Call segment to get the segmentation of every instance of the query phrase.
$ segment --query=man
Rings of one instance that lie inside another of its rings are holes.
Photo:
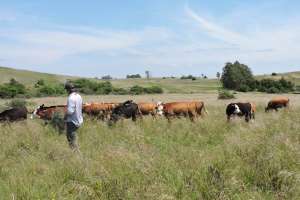
[[[68,81],[65,85],[65,89],[66,89],[68,93],[67,106],[67,110],[65,118],[66,119],[67,133],[67,139],[71,148],[77,150],[78,150],[78,147],[76,139],[76,133],[77,129],[81,126],[83,122],[82,111],[82,100],[81,96],[77,93],[76,92],[73,84],[69,82]]]

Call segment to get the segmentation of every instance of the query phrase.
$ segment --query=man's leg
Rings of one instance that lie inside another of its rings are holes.
[[[78,128],[71,122],[67,122],[67,139],[71,148],[73,149],[77,149],[78,148],[76,138],[76,131]]]

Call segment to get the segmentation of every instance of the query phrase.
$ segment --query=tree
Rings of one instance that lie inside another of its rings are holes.
[[[220,72],[217,72],[216,76],[218,80],[219,80],[221,76]]]
[[[109,75],[104,75],[106,76],[102,76],[101,79],[104,80],[111,80],[113,78]]]
[[[256,86],[255,87],[255,82],[251,69],[246,65],[242,64],[237,61],[236,62],[232,64],[233,63],[228,62],[223,69],[223,72],[221,77],[221,81],[223,85],[224,88],[229,89],[236,90],[240,91],[241,87],[244,91],[245,88],[249,88],[249,90],[254,90]]]
[[[150,71],[146,70],[148,71],[145,71],[146,78],[149,79],[150,79]]]

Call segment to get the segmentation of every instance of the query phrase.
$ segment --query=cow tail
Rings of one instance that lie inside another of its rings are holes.
[[[204,103],[203,104],[203,108],[205,114],[206,112],[207,116],[209,114],[206,108],[205,107]]]

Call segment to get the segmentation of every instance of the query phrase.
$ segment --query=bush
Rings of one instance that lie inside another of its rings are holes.
[[[104,80],[111,80],[113,78],[109,75],[105,75],[107,76],[102,76],[101,79]]]
[[[159,94],[163,93],[163,89],[161,87],[157,86],[146,87],[146,88],[136,85],[132,87],[131,87],[129,91],[131,95],[132,94],[136,95],[143,94]]]
[[[88,79],[76,79],[78,80],[71,81],[74,85],[77,90],[78,88],[78,91],[84,94],[109,94],[113,91],[113,87],[111,83],[109,81],[101,82],[92,81]]]
[[[247,92],[251,90],[249,86],[244,84],[242,86],[241,84],[239,91],[243,92]]]
[[[127,75],[126,77],[127,79],[134,78],[141,78],[141,75],[139,74],[135,74],[131,75]]]
[[[11,79],[9,83],[6,83],[2,85],[0,85],[0,98],[13,98],[17,96],[25,96],[26,92],[26,89],[24,85],[18,82],[14,79]]]
[[[274,72],[270,75],[274,76],[277,76],[277,73]]]
[[[36,87],[34,88],[39,88],[37,87],[44,86],[45,85],[45,81],[43,79],[39,79],[34,86]]]
[[[25,107],[27,104],[26,100],[24,99],[14,99],[5,104],[9,107],[16,108],[22,107]]]
[[[143,87],[136,85],[132,87],[131,87],[129,91],[130,91],[130,93],[135,95],[144,94],[145,92]]]
[[[279,93],[290,92],[294,91],[294,89],[295,85],[291,82],[286,80],[283,78],[281,78],[281,79],[277,81],[278,80],[268,79],[263,79],[260,81],[258,81],[257,86],[256,85],[258,91],[262,92],[273,93]]]
[[[272,88],[269,88],[265,91],[268,93],[280,93],[280,90],[275,87],[270,87]]]
[[[47,85],[49,84],[45,85],[40,87],[39,88],[37,92],[37,96],[57,96],[61,95],[66,94],[66,92],[64,88],[64,85],[61,84],[57,85]]]
[[[235,97],[233,93],[227,90],[219,90],[218,95],[218,99],[234,99]]]
[[[145,93],[150,94],[159,94],[163,93],[163,89],[161,87],[157,86],[150,86],[152,87],[145,88]]]
[[[184,76],[184,75],[179,79],[184,79],[182,80],[187,79],[196,80],[196,77],[192,75],[190,75]]]

